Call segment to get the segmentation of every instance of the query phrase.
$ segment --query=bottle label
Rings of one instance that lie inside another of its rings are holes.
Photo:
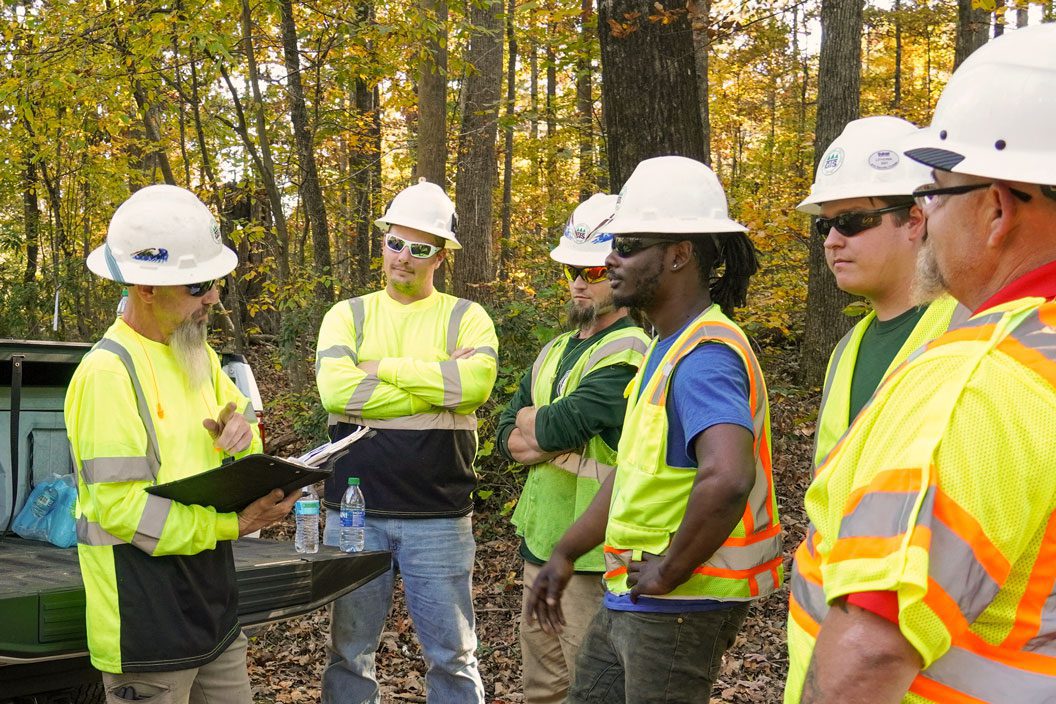
[[[340,525],[344,528],[365,528],[365,514],[364,510],[344,509],[340,513]]]
[[[49,487],[40,494],[35,501],[32,507],[33,514],[38,518],[42,518],[49,513],[55,501],[56,495],[55,490]]]
[[[320,502],[317,500],[298,500],[294,506],[295,515],[318,515],[320,512]]]

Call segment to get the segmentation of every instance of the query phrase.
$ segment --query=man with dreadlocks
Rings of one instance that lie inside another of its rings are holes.
[[[704,163],[667,155],[641,162],[624,186],[616,212],[606,229],[616,236],[607,263],[616,305],[641,308],[658,332],[641,369],[628,389],[628,406],[615,469],[581,518],[564,535],[534,582],[526,611],[547,630],[560,631],[565,621],[559,599],[573,572],[574,560],[602,542],[606,561],[604,600],[583,641],[568,702],[696,702],[708,696],[725,651],[732,644],[752,600],[775,592],[782,579],[780,531],[771,472],[769,414],[765,382],[746,336],[728,316],[745,301],[748,282],[758,265],[744,227],[728,218],[726,197],[714,173]]]

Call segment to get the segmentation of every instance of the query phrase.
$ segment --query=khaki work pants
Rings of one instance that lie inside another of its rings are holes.
[[[247,637],[241,632],[234,642],[217,658],[204,666],[183,670],[163,672],[114,674],[102,673],[107,704],[124,704],[128,702],[147,702],[154,704],[252,704],[252,696],[246,662]]]
[[[574,574],[562,596],[561,605],[566,624],[560,635],[552,636],[545,633],[536,622],[529,626],[524,612],[529,590],[540,570],[540,566],[524,562],[524,588],[522,598],[522,619],[520,633],[523,667],[522,677],[526,704],[557,704],[564,701],[575,674],[575,662],[580,645],[595,613],[600,606],[604,592],[601,574]]]

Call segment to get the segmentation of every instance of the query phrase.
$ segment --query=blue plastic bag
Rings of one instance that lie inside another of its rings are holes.
[[[61,477],[54,475],[36,485],[12,525],[12,530],[22,538],[47,541],[59,547],[71,547],[77,543],[74,513],[77,495],[74,475],[70,474]]]

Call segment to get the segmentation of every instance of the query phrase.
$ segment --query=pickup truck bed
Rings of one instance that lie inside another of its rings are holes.
[[[0,541],[0,612],[6,615],[0,634],[0,698],[38,691],[42,660],[55,661],[55,670],[46,675],[53,685],[60,672],[70,667],[80,670],[87,665],[84,614],[85,602],[76,549],[60,549],[46,543],[5,536]],[[388,552],[342,553],[335,548],[321,547],[317,554],[295,554],[292,544],[244,537],[233,545],[239,589],[239,616],[244,627],[305,614],[356,588],[389,569],[391,557]]]

